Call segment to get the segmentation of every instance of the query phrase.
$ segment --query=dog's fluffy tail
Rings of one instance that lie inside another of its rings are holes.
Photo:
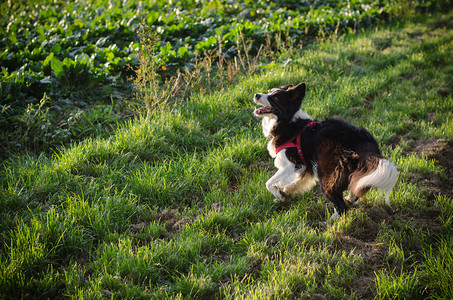
[[[350,188],[353,194],[358,197],[362,196],[365,193],[371,188],[376,188],[382,190],[385,194],[385,201],[388,206],[390,206],[389,196],[396,183],[398,175],[398,171],[392,162],[385,158],[379,157],[372,157],[365,162],[367,171],[365,173],[359,172],[352,174]]]

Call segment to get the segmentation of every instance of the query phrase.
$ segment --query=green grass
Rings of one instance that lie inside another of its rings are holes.
[[[379,298],[386,299],[451,298],[451,260],[453,205],[449,164],[453,135],[452,63],[453,51],[452,13],[444,13],[341,37],[305,48],[285,67],[274,67],[263,73],[242,78],[236,85],[208,94],[196,94],[173,110],[163,109],[145,118],[137,118],[122,125],[110,136],[88,139],[66,147],[51,155],[14,157],[5,162],[0,177],[0,294],[5,298],[72,298],[83,299],[180,298],[275,299],[324,297],[332,299]],[[308,91],[302,107],[317,120],[337,115],[366,128],[377,138],[384,154],[397,164],[400,175],[392,196],[393,212],[382,204],[383,195],[371,191],[359,205],[332,225],[322,225],[333,210],[316,188],[304,195],[296,196],[288,206],[275,205],[264,184],[275,170],[265,148],[266,142],[253,111],[252,95],[277,85],[307,81]]]

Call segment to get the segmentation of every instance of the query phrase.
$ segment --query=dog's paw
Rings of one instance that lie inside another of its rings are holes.
[[[352,201],[349,203],[354,207],[358,207],[359,206],[361,202],[360,203],[360,199],[356,199],[358,200]]]
[[[282,204],[287,202],[286,199],[287,198],[276,198],[272,201],[276,204]]]
[[[289,200],[289,195],[285,193],[285,192],[278,188],[277,187],[278,192],[277,197],[273,200],[275,204],[280,203],[287,203],[288,198]]]
[[[321,226],[325,227],[331,225],[333,225],[341,216],[337,211],[335,208],[334,212],[326,221],[320,222]]]

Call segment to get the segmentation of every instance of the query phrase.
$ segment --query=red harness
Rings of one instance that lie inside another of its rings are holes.
[[[309,123],[300,131],[301,132],[291,139],[280,146],[276,148],[276,155],[282,150],[289,148],[297,148],[298,154],[304,165],[306,165],[306,163],[302,152],[301,145],[301,136],[304,131],[306,128],[318,123],[320,122],[314,121],[313,121]]]

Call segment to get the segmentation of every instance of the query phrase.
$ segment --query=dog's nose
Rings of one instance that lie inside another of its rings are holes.
[[[255,94],[255,98],[256,100],[260,99],[261,95],[259,94]]]

